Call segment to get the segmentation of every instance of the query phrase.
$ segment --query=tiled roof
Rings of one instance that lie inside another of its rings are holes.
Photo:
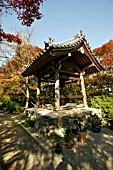
[[[57,43],[53,43],[53,42],[52,38],[48,39],[50,40],[47,44],[45,41],[45,49],[43,49],[41,53],[22,71],[22,75],[24,76],[28,75],[26,73],[30,68],[35,66],[38,61],[39,63],[39,60],[43,60],[42,59],[47,53],[52,51],[55,50],[65,49],[64,50],[75,48],[73,49],[78,49],[81,45],[82,47],[83,42],[85,44],[93,60],[95,60],[95,61],[99,66],[102,70],[102,66],[99,63],[94,56],[94,55],[91,50],[91,48],[85,37],[85,34],[84,36],[81,30],[77,35],[73,37],[73,38],[66,41]]]
[[[74,47],[83,42],[83,36],[79,36],[79,34],[78,34],[73,38],[72,39],[59,43],[51,45],[54,47],[52,48],[63,48]]]

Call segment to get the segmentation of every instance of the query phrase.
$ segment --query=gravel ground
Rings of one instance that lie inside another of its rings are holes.
[[[56,154],[50,149],[47,151],[37,143],[36,142],[35,140],[30,137],[27,133],[18,123],[20,119],[20,115],[2,114],[1,112],[0,117],[0,153],[2,160],[2,162],[1,162],[3,170],[112,170],[113,168],[113,131],[103,127],[101,132],[96,134],[90,131],[87,132],[87,143],[85,144],[81,144],[77,142],[75,144],[74,148],[70,150],[63,147],[63,150],[61,155]]]

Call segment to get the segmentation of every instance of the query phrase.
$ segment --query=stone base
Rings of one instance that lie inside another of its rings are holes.
[[[55,132],[56,130],[61,137],[63,133],[61,131],[62,125],[65,126],[66,126],[69,121],[70,120],[72,127],[74,123],[73,118],[76,117],[81,117],[84,113],[86,117],[91,114],[95,114],[95,113],[101,117],[101,111],[100,109],[85,107],[77,105],[75,109],[75,107],[70,109],[66,109],[66,106],[61,107],[61,108],[62,109],[57,111],[40,108],[32,108],[26,109],[25,113],[30,117],[32,118],[30,119],[35,119],[36,121],[35,127],[43,133],[48,133],[49,136],[54,133],[57,133]]]

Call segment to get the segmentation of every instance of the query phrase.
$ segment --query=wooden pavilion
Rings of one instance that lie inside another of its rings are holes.
[[[55,104],[56,110],[60,110],[60,100],[64,99],[65,97],[62,93],[62,85],[60,88],[60,80],[65,80],[62,82],[69,83],[80,81],[81,85],[81,90],[82,94],[78,96],[74,95],[67,96],[70,98],[83,98],[84,105],[87,106],[87,99],[85,89],[84,81],[84,77],[85,75],[89,75],[100,71],[103,69],[101,65],[99,63],[94,56],[88,43],[85,37],[82,32],[81,30],[76,36],[71,39],[68,40],[60,43],[53,43],[53,39],[49,37],[49,42],[45,42],[45,49],[31,62],[29,66],[23,70],[22,75],[22,76],[26,77],[29,76],[34,75],[37,77],[38,81],[38,88],[37,99],[40,103],[41,96],[40,91],[40,87],[41,82],[48,82],[54,84],[55,90]]]

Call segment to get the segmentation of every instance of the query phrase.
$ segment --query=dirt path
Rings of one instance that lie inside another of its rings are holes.
[[[52,164],[51,162],[52,160],[51,154],[49,154],[30,137],[18,124],[16,119],[20,120],[18,115],[16,115],[0,114],[0,153],[2,157],[3,161],[2,166],[3,170],[39,170],[48,169],[50,166],[52,170]]]
[[[99,134],[93,133],[90,131],[87,132],[87,143],[83,145],[77,142],[76,141],[75,146],[73,149],[69,150],[64,147],[63,146],[62,154],[58,155],[53,152],[47,151],[34,141],[24,130],[19,124],[18,126],[19,115],[0,114],[0,153],[2,157],[3,162],[2,163],[3,170],[112,170],[113,168],[113,131],[106,128],[102,128],[102,130]]]

